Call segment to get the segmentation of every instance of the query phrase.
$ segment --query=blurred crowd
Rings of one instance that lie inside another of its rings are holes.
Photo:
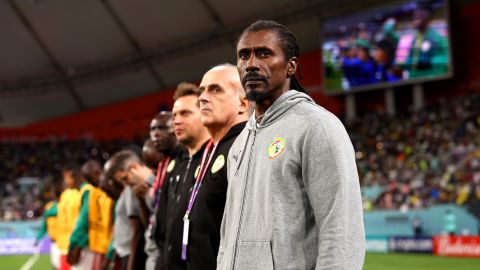
[[[8,143],[0,143],[0,160],[3,160],[0,164],[0,220],[7,221],[35,219],[41,216],[45,203],[55,197],[55,193],[62,185],[62,170],[64,165],[73,162],[82,163],[90,159],[94,159],[104,163],[114,153],[122,149],[127,148],[139,152],[142,142],[135,142],[121,140],[100,142],[91,140],[70,141],[53,138],[47,141],[40,142],[36,141]]]
[[[362,189],[375,188],[381,192],[373,198],[364,197],[364,210],[381,209],[397,209],[404,210],[427,207],[437,203],[454,203],[461,205],[480,200],[480,96],[475,94],[447,100],[442,100],[418,112],[409,112],[392,117],[382,113],[370,113],[356,120],[349,128],[349,132],[356,151],[357,163]]]

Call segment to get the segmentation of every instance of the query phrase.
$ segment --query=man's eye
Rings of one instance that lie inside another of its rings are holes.
[[[270,56],[270,52],[266,51],[262,51],[260,52],[259,53],[259,57],[266,57]]]
[[[239,58],[244,60],[247,59],[248,59],[249,55],[248,53],[240,53],[239,56]]]

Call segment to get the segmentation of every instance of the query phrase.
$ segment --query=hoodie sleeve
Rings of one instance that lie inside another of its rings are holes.
[[[223,256],[225,251],[225,235],[226,217],[227,211],[224,211],[221,224],[220,231],[220,239],[219,250],[217,256],[217,269],[222,269],[221,265],[222,263]],[[232,178],[229,177],[230,169],[230,155],[229,153],[227,160],[227,180]]]
[[[341,122],[334,116],[326,112],[320,112],[321,120],[311,121],[318,124],[311,125],[306,132],[302,148],[302,175],[309,201],[314,212],[315,219],[319,229],[318,236],[318,256],[316,262],[316,269],[362,269],[364,260],[365,248],[363,217],[359,182],[353,147],[346,131]]]

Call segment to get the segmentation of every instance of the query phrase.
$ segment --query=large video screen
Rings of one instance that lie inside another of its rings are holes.
[[[382,88],[388,88],[399,85],[448,78],[453,75],[451,60],[449,19],[448,18],[448,0],[414,0],[394,2],[346,16],[326,21],[324,25],[323,46],[324,94],[334,94]]]

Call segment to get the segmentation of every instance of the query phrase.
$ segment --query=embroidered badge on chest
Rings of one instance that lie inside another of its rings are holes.
[[[167,168],[167,172],[170,172],[168,173],[172,172],[175,166],[175,160],[171,160]]]
[[[276,158],[282,154],[285,148],[285,142],[284,138],[280,137],[278,137],[273,140],[273,141],[269,146],[267,150],[267,154],[268,154],[270,160],[276,159]]]
[[[198,168],[195,169],[194,175],[194,178],[197,178],[200,168],[200,165],[196,167]]]
[[[219,155],[216,159],[212,166],[211,172],[213,173],[213,174],[217,172],[221,169],[222,169],[225,163],[225,160],[224,155]]]

